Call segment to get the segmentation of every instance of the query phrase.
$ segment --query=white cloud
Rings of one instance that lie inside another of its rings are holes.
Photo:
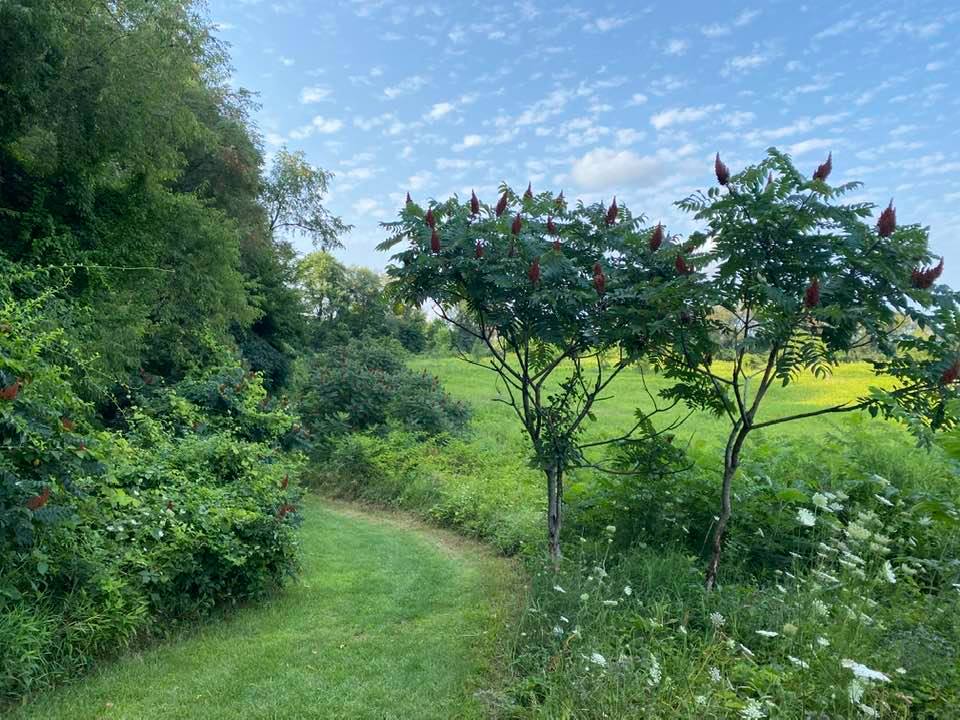
[[[394,120],[395,116],[391,113],[386,113],[370,118],[366,118],[362,116],[355,116],[353,119],[353,125],[365,131],[367,131],[383,125]]]
[[[427,119],[434,120],[440,119],[454,110],[455,106],[449,102],[442,102],[434,104],[429,112],[426,116]]]
[[[293,66],[295,64],[295,60],[291,58],[283,56],[279,56],[279,60],[281,64],[287,67]]]
[[[700,32],[705,36],[709,38],[715,38],[724,36],[730,34],[734,27],[742,27],[747,25],[760,14],[760,11],[751,9],[744,9],[730,24],[714,23],[700,28]]]
[[[672,39],[666,44],[665,52],[670,55],[681,55],[685,53],[689,46],[689,44],[686,40],[680,39]]]
[[[731,30],[730,26],[716,23],[710,25],[701,27],[700,32],[705,36],[709,38],[714,38],[723,36],[729,34]]]
[[[628,22],[628,18],[616,17],[598,17],[584,25],[584,31],[595,33],[604,33],[622,26]]]
[[[380,206],[378,201],[372,198],[362,198],[353,203],[352,207],[353,211],[356,215],[365,216],[371,215],[375,216],[384,214],[382,209]]]
[[[713,113],[720,111],[723,107],[722,103],[713,105],[696,107],[673,108],[663,111],[654,115],[650,118],[650,122],[658,131],[673,125],[694,122],[702,119]]]
[[[471,162],[464,159],[454,158],[437,158],[436,165],[439,170],[463,170],[471,167]]]
[[[454,145],[453,149],[458,152],[463,150],[481,145],[484,140],[482,136],[477,134],[469,134],[463,137],[463,141]]]
[[[524,111],[515,119],[515,124],[520,126],[541,124],[551,117],[561,113],[572,97],[571,91],[558,89],[550,93],[547,97],[540,100]]]
[[[319,115],[314,117],[310,123],[295,129],[290,132],[290,138],[299,140],[307,138],[315,134],[329,134],[336,133],[342,128],[343,124],[341,120],[333,118],[326,118]]]
[[[755,52],[747,55],[736,56],[727,60],[721,73],[722,75],[727,76],[740,73],[744,73],[766,64],[771,59],[770,56]]]
[[[731,128],[740,128],[752,122],[755,117],[754,112],[744,111],[735,111],[724,116],[724,120]]]
[[[634,93],[629,101],[627,106],[637,106],[646,103],[648,99],[647,96],[641,93]]]
[[[411,190],[417,190],[421,189],[429,183],[432,179],[432,173],[428,171],[423,171],[408,178],[408,185]]]
[[[925,69],[928,71],[936,71],[942,69],[946,66],[946,63],[942,61],[935,61],[926,64]]]
[[[854,17],[845,20],[839,21],[827,27],[813,36],[815,40],[818,40],[843,34],[857,27],[860,23],[859,17]]]
[[[664,163],[659,157],[638,155],[629,150],[615,150],[607,148],[598,148],[591,151],[573,162],[570,175],[579,187],[587,191],[596,191],[608,189],[615,186],[620,187],[631,185],[638,187],[647,187],[657,184],[664,176]]]
[[[795,143],[787,147],[786,152],[794,156],[798,156],[816,150],[830,149],[838,145],[837,140],[828,138],[814,138]]]
[[[320,86],[309,86],[303,88],[300,93],[300,103],[305,104],[311,104],[320,102],[328,98],[331,94],[331,90],[328,88]]]
[[[617,145],[623,146],[628,145],[632,145],[645,137],[645,133],[631,128],[616,130],[616,139]]]
[[[385,88],[383,92],[388,99],[394,99],[401,96],[415,92],[426,85],[428,81],[425,77],[419,75],[415,75],[404,79],[396,85]]]

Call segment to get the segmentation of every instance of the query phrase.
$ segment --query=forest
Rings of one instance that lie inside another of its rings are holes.
[[[932,251],[923,218],[898,218],[894,201],[864,202],[870,186],[836,180],[831,155],[809,169],[774,147],[736,169],[711,153],[712,185],[674,200],[698,230],[684,235],[619,202],[587,203],[549,188],[501,186],[496,196],[408,197],[381,231],[385,273],[348,263],[351,219],[330,212],[327,197],[339,180],[294,146],[269,153],[254,118],[258,97],[229,83],[231,57],[199,5],[171,0],[116,2],[0,0],[0,709],[9,717],[518,718],[955,718],[960,695],[960,295],[940,280],[946,261]]]

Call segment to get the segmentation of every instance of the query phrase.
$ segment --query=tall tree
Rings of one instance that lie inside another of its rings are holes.
[[[352,228],[329,211],[323,201],[333,176],[331,172],[311,166],[306,160],[303,151],[290,152],[284,147],[276,155],[270,172],[263,184],[262,193],[263,201],[267,209],[270,233],[290,232],[304,235],[312,240],[315,246],[322,250],[340,247],[340,236]]]
[[[690,237],[694,245],[710,244],[697,261],[712,270],[699,284],[710,306],[721,309],[695,318],[699,341],[707,329],[718,347],[678,343],[663,358],[663,372],[681,381],[666,394],[715,411],[729,420],[730,428],[724,454],[719,516],[712,535],[711,557],[705,579],[707,589],[715,587],[726,530],[732,515],[733,486],[747,439],[753,432],[800,420],[862,410],[908,421],[920,434],[955,424],[956,419],[948,410],[950,400],[959,394],[960,335],[954,293],[935,282],[943,265],[930,257],[927,229],[917,225],[898,225],[892,203],[873,220],[875,207],[867,203],[841,203],[842,196],[860,187],[858,183],[828,184],[833,158],[829,158],[809,177],[800,174],[787,155],[771,149],[764,161],[733,176],[717,155],[717,186],[677,203],[707,225]],[[840,360],[862,346],[875,346],[880,357],[873,362],[877,374],[894,377],[893,389],[875,389],[862,398],[835,398],[797,413],[772,416],[763,412],[764,402],[774,384],[787,385],[804,372],[823,379]],[[912,318],[924,332],[919,336],[902,334],[903,323]],[[722,347],[734,355],[730,364],[713,363],[712,358]]]
[[[563,198],[546,193],[535,196],[529,189],[521,198],[505,186],[495,208],[483,204],[474,196],[466,203],[455,197],[424,209],[409,201],[400,213],[400,221],[385,225],[391,236],[380,249],[410,244],[396,253],[388,270],[392,295],[416,307],[433,300],[440,316],[483,344],[490,355],[481,361],[462,354],[464,360],[496,372],[502,394],[497,398],[514,412],[532,446],[532,462],[543,472],[546,492],[548,550],[555,561],[560,559],[564,485],[570,470],[587,466],[614,471],[595,455],[602,447],[633,440],[648,444],[676,425],[676,420],[656,430],[652,419],[675,408],[677,400],[659,406],[652,394],[653,410],[637,412],[636,421],[614,438],[586,440],[585,425],[594,418],[609,384],[641,358],[657,357],[685,317],[697,309],[691,270],[683,259],[688,251],[666,239],[662,226],[650,227],[616,204],[569,207]]]

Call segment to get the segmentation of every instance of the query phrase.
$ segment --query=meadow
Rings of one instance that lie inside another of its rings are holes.
[[[513,688],[500,697],[498,717],[596,718],[613,717],[753,718],[766,717],[948,717],[958,699],[958,530],[956,469],[938,448],[922,449],[902,426],[862,414],[801,421],[753,437],[735,491],[734,522],[719,591],[703,593],[704,546],[718,499],[717,449],[725,430],[717,418],[695,413],[676,434],[689,443],[693,466],[679,474],[661,478],[611,479],[591,470],[574,471],[569,489],[565,558],[558,572],[542,560],[543,514],[542,475],[525,464],[529,451],[510,408],[496,401],[495,375],[456,358],[411,359],[413,369],[438,374],[452,395],[470,403],[474,417],[465,437],[426,441],[400,431],[347,440],[317,479],[323,491],[409,510],[525,557],[533,583],[529,603],[518,624],[509,658],[515,674]],[[859,398],[874,380],[868,364],[843,364],[825,381],[809,377],[772,393],[767,413],[793,413],[820,402]],[[616,433],[649,398],[638,369],[617,380],[591,434]],[[646,387],[655,392],[659,381],[647,373]]]

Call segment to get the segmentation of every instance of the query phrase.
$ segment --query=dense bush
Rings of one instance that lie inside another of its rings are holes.
[[[340,432],[365,431],[382,428],[391,423],[410,431],[433,435],[459,432],[464,428],[469,416],[467,406],[449,396],[435,377],[408,369],[404,364],[405,352],[398,342],[383,338],[375,343],[356,340],[341,346],[336,346],[306,360],[297,383],[298,410],[306,426],[322,440]]]
[[[295,418],[267,403],[260,376],[246,375],[240,368],[216,368],[168,390],[147,375],[142,391],[131,390],[131,403],[122,409],[122,430],[99,429],[90,405],[80,400],[71,378],[84,374],[85,365],[59,327],[49,321],[51,296],[18,303],[9,298],[0,307],[0,619],[0,697],[21,695],[83,668],[98,656],[122,647],[141,634],[161,632],[176,622],[194,619],[220,605],[238,603],[276,588],[297,566],[295,534],[298,456],[282,449],[294,432]]]

